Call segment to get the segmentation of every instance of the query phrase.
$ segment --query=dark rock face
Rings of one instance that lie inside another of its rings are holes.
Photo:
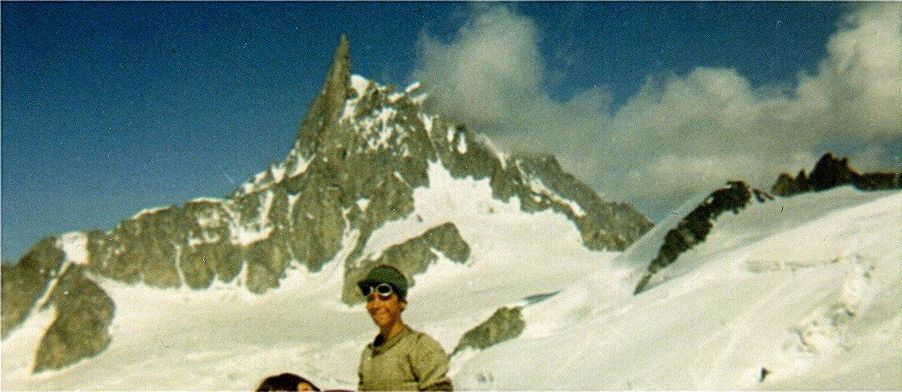
[[[106,249],[101,252],[111,255],[98,267],[100,272],[115,279],[131,283],[141,281],[151,286],[163,288],[177,287],[181,284],[176,266],[177,244],[187,241],[185,226],[184,212],[175,205],[142,216],[143,219],[132,219],[121,222],[111,233],[107,245],[116,249]]]
[[[520,194],[520,199],[534,201],[533,208],[540,210],[550,208],[569,216],[579,227],[584,243],[589,249],[600,250],[606,249],[623,250],[651,228],[653,224],[645,217],[624,203],[603,202],[597,193],[571,175],[563,171],[556,159],[551,155],[537,157],[515,158],[526,177],[536,179],[551,192],[537,192],[540,196]],[[561,199],[574,201],[584,213],[574,210],[573,206],[559,202]]]
[[[857,175],[851,168],[847,158],[837,159],[828,153],[821,158],[816,165],[809,178],[809,183],[812,189],[817,191],[824,190],[843,184],[848,184],[853,182],[853,178]]]
[[[452,353],[451,356],[465,349],[470,348],[481,350],[507,340],[515,338],[521,334],[526,325],[521,313],[522,308],[518,307],[509,308],[503,307],[495,312],[490,318],[478,326],[465,333]]]
[[[469,258],[470,249],[452,222],[437,226],[416,237],[384,250],[374,259],[362,254],[370,237],[387,222],[408,218],[414,211],[414,189],[430,185],[429,165],[439,164],[457,178],[489,179],[494,197],[506,201],[517,198],[523,211],[530,212],[552,209],[571,218],[588,248],[622,250],[652,226],[650,221],[626,204],[605,201],[583,183],[563,171],[552,156],[506,156],[497,152],[483,135],[422,111],[423,97],[416,86],[400,91],[351,75],[348,40],[342,36],[320,92],[299,127],[296,141],[283,161],[274,163],[223,199],[194,199],[183,204],[142,211],[107,231],[84,231],[86,260],[67,260],[56,236],[41,241],[14,266],[3,265],[3,337],[24,321],[54,284],[77,289],[82,295],[55,296],[51,302],[59,315],[45,335],[38,353],[36,371],[61,368],[102,351],[110,341],[106,329],[116,307],[90,276],[161,288],[189,287],[201,291],[216,282],[233,283],[259,295],[278,287],[287,270],[294,266],[317,272],[330,262],[342,263],[346,271],[342,299],[349,303],[361,300],[354,283],[375,263],[393,264],[413,278],[438,259],[437,253],[462,264]],[[57,277],[69,270],[63,282]]]
[[[858,189],[867,191],[897,189],[902,188],[902,173],[883,173],[879,172],[860,174],[852,168],[847,158],[838,159],[828,152],[817,162],[809,177],[803,169],[795,178],[785,173],[781,174],[772,188],[773,194],[781,196],[788,196],[811,191],[821,191],[844,185],[853,185]]]
[[[114,303],[98,285],[84,276],[81,266],[72,265],[65,273],[51,295],[51,303],[57,308],[57,317],[50,326],[38,346],[34,371],[63,368],[85,358],[98,354],[108,346],[111,340],[108,330],[114,314]]]
[[[638,294],[645,290],[655,273],[675,262],[678,256],[704,240],[710,231],[714,222],[721,213],[731,211],[735,214],[746,207],[752,196],[752,191],[745,183],[738,181],[728,182],[728,187],[717,190],[712,193],[697,207],[681,220],[677,226],[666,234],[658,255],[650,264],[646,273],[637,285],[634,294]],[[761,192],[756,190],[756,194]]]
[[[342,35],[337,48],[334,53],[332,65],[328,72],[320,94],[313,102],[299,128],[297,135],[297,144],[301,149],[301,155],[310,156],[324,140],[318,137],[336,124],[336,120],[342,109],[349,92],[350,74],[351,65],[349,44],[346,36]]]
[[[804,170],[801,170],[795,178],[788,174],[784,173],[780,174],[776,183],[772,187],[772,191],[775,195],[784,196],[801,193],[808,192],[812,189],[807,176]]]
[[[868,191],[881,190],[898,189],[902,188],[902,173],[897,174],[891,173],[874,172],[862,174],[854,179],[854,184],[858,189]]]
[[[4,339],[11,330],[23,322],[42,295],[48,290],[53,279],[60,273],[63,262],[63,252],[55,246],[55,238],[45,238],[39,242],[15,265],[2,264],[2,317],[2,334]]]

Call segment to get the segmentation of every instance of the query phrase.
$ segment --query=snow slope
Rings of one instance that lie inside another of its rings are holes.
[[[362,305],[350,307],[341,302],[344,265],[332,261],[317,273],[295,268],[283,279],[280,287],[261,296],[252,294],[242,287],[217,283],[208,290],[173,289],[161,290],[140,285],[133,286],[94,277],[117,305],[111,329],[112,343],[103,353],[63,370],[31,375],[32,359],[42,333],[53,319],[52,311],[31,316],[2,343],[2,389],[54,390],[252,390],[263,377],[287,371],[299,373],[325,387],[355,389],[360,351],[378,332]],[[532,214],[521,212],[517,197],[506,203],[493,199],[489,180],[455,179],[440,165],[432,163],[429,169],[430,186],[414,189],[414,213],[407,219],[388,223],[371,235],[364,254],[378,254],[384,249],[446,222],[453,222],[471,249],[471,256],[464,266],[439,255],[439,261],[416,279],[404,318],[413,328],[431,333],[450,353],[464,333],[490,316],[500,306],[522,302],[525,297],[538,293],[557,291],[615,257],[617,253],[593,252],[583,247],[580,232],[570,219],[550,210]],[[335,259],[341,260],[354,244],[354,230]]]
[[[864,193],[845,186],[836,190],[751,205],[737,215],[726,213],[715,222],[707,241],[682,255],[667,270],[664,282],[635,297],[632,293],[641,271],[662,244],[664,234],[702,199],[693,200],[669,221],[664,221],[613,262],[554,297],[524,310],[527,328],[519,338],[471,355],[455,374],[456,386],[465,389],[844,389],[902,389],[902,329],[902,193],[896,191]],[[768,370],[762,382],[762,369]]]
[[[509,204],[492,199],[488,180],[453,179],[439,166],[431,166],[429,187],[415,190],[415,212],[409,220],[393,222],[374,232],[364,252],[372,254],[438,224],[453,221],[473,250],[468,264],[457,264],[443,257],[415,282],[404,318],[409,325],[434,335],[449,353],[466,331],[484,321],[500,306],[521,305],[527,327],[521,336],[482,351],[463,351],[451,359],[452,376],[458,389],[542,390],[547,389],[902,389],[902,384],[902,191],[863,193],[849,187],[751,205],[737,215],[725,213],[715,222],[708,239],[661,272],[664,279],[638,296],[631,295],[636,283],[661,244],[664,234],[704,197],[693,200],[622,254],[591,252],[581,246],[579,232],[567,218],[548,211],[535,214],[520,213],[515,197]],[[30,363],[41,332],[54,317],[48,312],[32,316],[2,344],[3,390],[252,390],[264,376],[289,371],[301,374],[328,388],[355,388],[359,351],[377,333],[362,305],[349,307],[340,301],[343,267],[333,261],[316,273],[292,269],[279,289],[258,297],[237,286],[218,284],[206,291],[161,290],[106,281],[99,282],[117,304],[110,347],[98,356],[60,371],[29,375]],[[525,297],[560,292],[550,298],[531,304]],[[769,370],[761,383],[761,368]]]

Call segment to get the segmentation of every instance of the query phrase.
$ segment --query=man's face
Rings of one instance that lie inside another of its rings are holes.
[[[401,315],[406,303],[399,300],[398,296],[393,293],[387,297],[380,296],[377,292],[372,292],[367,297],[367,309],[375,324],[382,329],[389,327],[400,321]]]

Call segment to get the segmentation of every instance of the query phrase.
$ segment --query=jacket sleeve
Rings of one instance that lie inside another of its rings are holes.
[[[453,390],[452,382],[447,375],[448,369],[448,357],[439,343],[427,335],[423,334],[419,334],[417,342],[410,358],[414,375],[417,381],[417,389],[422,391],[426,390],[443,391],[449,391]]]

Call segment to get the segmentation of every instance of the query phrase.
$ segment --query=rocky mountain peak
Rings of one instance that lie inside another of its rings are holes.
[[[354,282],[374,264],[393,264],[409,276],[412,281],[440,259],[462,264],[470,262],[471,249],[458,222],[493,221],[496,207],[522,218],[542,212],[572,223],[573,233],[548,233],[563,236],[580,235],[583,246],[591,250],[623,250],[652,226],[648,219],[628,205],[605,200],[587,186],[563,170],[552,156],[509,156],[498,151],[487,137],[422,109],[426,97],[416,83],[401,91],[352,74],[348,39],[342,35],[321,90],[300,125],[296,141],[284,159],[269,166],[222,199],[194,199],[183,204],[143,210],[106,231],[84,231],[75,235],[53,236],[39,243],[15,266],[3,269],[3,334],[4,338],[39,307],[56,307],[57,321],[47,330],[36,352],[35,370],[59,369],[103,351],[111,341],[107,332],[116,308],[94,277],[158,288],[207,289],[216,282],[262,295],[278,287],[290,268],[316,273],[332,262],[343,275],[344,287],[339,295],[349,305],[361,300]],[[447,185],[454,183],[488,190],[480,206],[447,204],[448,199],[470,200],[469,190]],[[497,226],[515,239],[517,229],[498,219]],[[421,199],[430,192],[442,202]],[[60,291],[68,286],[86,289]],[[394,230],[381,230],[391,224]]]
[[[810,175],[809,180],[814,190],[824,190],[840,184],[851,183],[855,171],[851,168],[848,158],[836,158],[829,152],[824,155],[821,158],[816,164]]]
[[[297,134],[296,148],[304,155],[310,155],[316,151],[317,142],[328,129],[335,125],[335,121],[343,108],[343,103],[348,96],[349,92],[351,72],[350,47],[347,37],[342,33],[337,47],[334,52],[332,63],[327,73],[319,95],[313,102],[299,128]]]
[[[852,167],[848,158],[838,158],[828,151],[817,161],[809,176],[803,168],[795,178],[787,173],[782,173],[772,187],[772,192],[777,195],[788,196],[813,191],[821,191],[844,185],[852,185],[861,190],[881,190],[902,188],[902,173],[882,172],[860,173]]]

